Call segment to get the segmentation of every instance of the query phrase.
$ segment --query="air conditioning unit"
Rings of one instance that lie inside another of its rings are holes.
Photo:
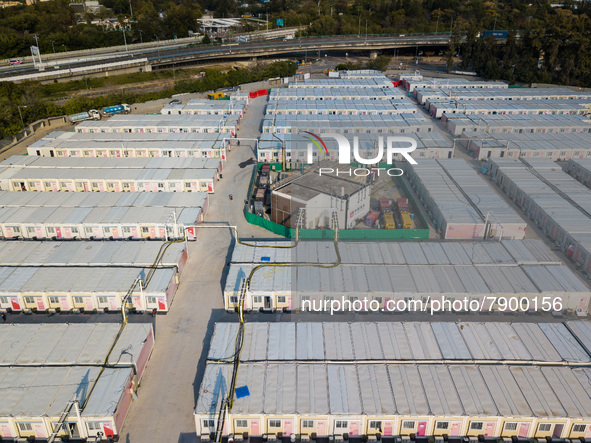
[[[377,437],[374,435],[368,435],[367,438],[368,441],[377,441]]]
[[[301,435],[301,439],[300,437],[301,442],[308,442],[310,441],[310,437],[307,435]]]
[[[233,436],[233,440],[236,441],[243,441],[243,435],[241,434],[234,434]]]

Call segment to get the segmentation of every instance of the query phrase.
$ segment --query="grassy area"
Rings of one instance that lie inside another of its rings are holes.
[[[112,87],[159,80],[169,80],[175,78],[184,78],[199,72],[199,70],[190,69],[186,70],[177,69],[175,70],[166,70],[137,73],[124,74],[115,76],[103,77],[90,77],[85,79],[62,82],[56,82],[49,84],[44,84],[39,87],[39,92],[42,97],[47,98],[53,98],[57,96],[63,96],[64,94],[88,89],[95,89]]]

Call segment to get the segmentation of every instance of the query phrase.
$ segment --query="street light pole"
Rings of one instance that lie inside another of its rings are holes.
[[[51,41],[52,45],[53,54],[55,55],[55,52],[54,41]]]
[[[140,40],[142,44],[143,42],[142,31],[140,30],[138,30],[140,34]]]
[[[17,107],[21,121],[24,127],[24,120],[21,112],[21,108],[25,108],[28,106],[23,106],[17,105]]]
[[[126,40],[125,29],[126,28],[122,27],[123,37],[124,37],[125,51],[128,52],[128,48]]]

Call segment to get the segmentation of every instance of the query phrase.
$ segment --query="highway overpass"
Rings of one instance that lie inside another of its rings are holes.
[[[274,57],[318,53],[322,56],[328,52],[352,53],[361,51],[368,53],[399,48],[440,48],[448,45],[450,34],[440,34],[406,35],[372,35],[299,38],[238,43],[231,43],[211,45],[187,45],[179,47],[178,43],[164,46],[135,49],[122,53],[118,50],[111,53],[102,51],[99,57],[87,55],[72,59],[71,53],[61,60],[58,56],[44,71],[37,71],[30,62],[12,69],[0,69],[0,81],[47,80],[80,78],[84,76],[108,75],[118,72],[129,72],[148,71],[159,68],[217,61],[226,61],[264,57]]]

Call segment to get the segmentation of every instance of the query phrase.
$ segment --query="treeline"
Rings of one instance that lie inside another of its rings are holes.
[[[206,70],[203,78],[196,80],[178,80],[173,87],[154,92],[138,94],[127,92],[123,89],[116,93],[95,97],[76,96],[71,98],[63,105],[58,105],[50,101],[42,101],[41,92],[44,86],[37,82],[29,82],[17,84],[9,82],[0,82],[0,138],[15,134],[23,129],[23,123],[28,124],[37,120],[54,116],[67,115],[122,103],[142,103],[148,101],[167,98],[174,94],[181,93],[204,92],[229,87],[234,87],[244,83],[259,81],[280,76],[290,76],[296,73],[297,65],[293,62],[284,61],[267,64],[256,64],[248,68],[231,69],[227,71],[213,70]]]
[[[468,31],[466,43],[461,46],[461,67],[471,69],[490,79],[504,79],[511,82],[540,83],[551,83],[576,86],[591,87],[591,21],[586,14],[579,15],[567,10],[556,10],[551,14],[547,14],[543,20],[532,21],[525,29],[518,31],[510,31],[505,44],[500,46],[494,38],[477,38],[474,28]]]
[[[76,24],[77,16],[74,9],[70,7],[68,0],[54,0],[46,2],[37,2],[31,5],[0,9],[0,59],[19,57],[31,55],[29,46],[36,45],[34,34],[39,37],[38,43],[42,54],[111,46],[123,45],[125,41],[122,30],[106,30],[89,22],[96,18],[112,17],[113,13],[97,15],[85,14],[86,23]],[[200,6],[189,0],[176,4],[173,0],[165,2],[137,0],[104,0],[102,4],[112,8],[122,27],[126,28],[126,39],[128,43],[187,37],[189,30],[199,32],[198,20],[202,15]],[[133,18],[131,15],[130,4],[133,4]]]

